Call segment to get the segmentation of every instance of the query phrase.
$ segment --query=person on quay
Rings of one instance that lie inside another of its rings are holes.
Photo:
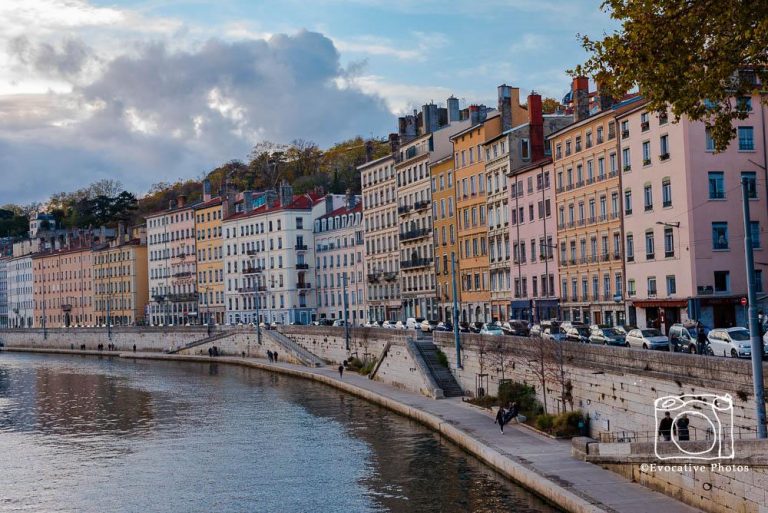
[[[704,328],[703,324],[700,322],[698,322],[697,343],[698,354],[702,355],[705,354],[706,348],[708,341],[707,335]]]
[[[670,412],[666,411],[663,419],[659,422],[658,435],[662,437],[664,441],[671,441],[672,429],[673,421],[670,415]]]
[[[686,441],[690,440],[689,425],[689,420],[687,414],[683,414],[681,417],[676,420],[673,424],[673,429],[674,433],[679,441]]]
[[[506,410],[504,406],[500,406],[497,412],[495,420],[495,424],[499,425],[500,431],[503,435],[504,431],[503,429],[505,422],[506,414]]]
[[[340,379],[342,379],[344,370],[344,365],[342,364],[340,364],[338,368],[339,375]]]

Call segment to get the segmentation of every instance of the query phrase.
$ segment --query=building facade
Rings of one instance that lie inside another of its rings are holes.
[[[96,324],[101,325],[109,324],[119,326],[146,325],[149,299],[148,261],[146,240],[144,234],[130,238],[121,234],[119,238],[93,249],[93,307]]]
[[[93,264],[93,256],[90,246],[32,254],[33,272],[33,284],[34,314],[36,326],[51,328],[92,325],[96,322],[94,317]]]
[[[429,168],[430,153],[432,149],[432,134],[428,133],[402,144],[396,158],[395,170],[397,186],[397,209],[399,229],[400,290],[402,297],[403,313],[404,317],[437,318],[437,309],[433,247],[433,212],[431,178]]]
[[[460,321],[465,322],[486,322],[491,320],[491,313],[486,211],[486,181],[484,145],[487,139],[495,138],[501,131],[501,119],[498,112],[494,112],[481,119],[485,114],[473,105],[470,109],[470,118],[473,124],[468,128],[452,136],[454,156],[458,249],[459,284],[461,288],[461,309]]]
[[[4,329],[9,327],[8,310],[9,312],[8,293],[8,267],[10,263],[10,258],[4,258],[0,257],[0,329]]]
[[[345,320],[344,309],[348,311],[347,320],[353,327],[363,324],[367,318],[364,237],[364,230],[362,204],[359,197],[349,194],[342,206],[315,218],[314,223],[315,278],[316,288],[317,319]]]
[[[623,269],[620,200],[619,159],[617,147],[617,129],[614,116],[632,108],[637,97],[615,105],[606,98],[601,104],[600,110],[590,115],[588,108],[588,79],[576,78],[573,84],[574,110],[575,122],[550,136],[550,146],[554,148],[553,163],[555,176],[561,293],[561,315],[564,320],[607,325],[626,324],[623,302]],[[535,212],[531,205],[529,211],[522,214],[529,217]]]
[[[370,320],[378,321],[389,320],[394,321],[401,318],[402,303],[399,276],[400,270],[400,247],[398,221],[395,159],[392,154],[362,165],[357,168],[361,176],[365,250],[365,260],[368,297],[368,316]],[[391,140],[395,150],[397,140]]]
[[[734,107],[747,111],[746,119],[733,122],[737,137],[725,152],[715,153],[713,143],[703,123],[693,123],[685,117],[675,124],[664,114],[649,112],[642,103],[616,117],[620,133],[618,145],[621,162],[628,322],[641,327],[659,327],[667,331],[673,323],[694,319],[712,327],[747,326],[746,311],[740,300],[747,297],[741,181],[747,179],[751,222],[749,227],[754,243],[756,288],[760,296],[765,286],[763,267],[766,245],[765,232],[768,221],[765,150],[766,135],[762,130],[766,109],[757,95],[734,102]]]
[[[194,210],[193,205],[187,205],[185,196],[179,196],[176,200],[171,202],[167,210],[146,217],[148,260],[148,282],[150,297],[150,311],[149,320],[151,325],[173,325],[194,324],[198,322],[198,313],[196,271],[196,247]]]
[[[211,198],[209,193],[205,193],[202,202],[195,206],[194,212],[195,218],[197,288],[199,303],[199,312],[202,324],[225,324],[224,278],[223,233],[222,222],[224,215],[221,197]],[[210,185],[207,181],[206,190],[210,189]]]
[[[280,189],[279,198],[254,209],[251,194],[245,193],[243,210],[223,219],[224,268],[226,319],[227,324],[256,323],[308,324],[316,318],[316,305],[310,277],[315,275],[312,212],[313,206],[320,198],[312,193],[293,197],[291,186],[283,185]]]

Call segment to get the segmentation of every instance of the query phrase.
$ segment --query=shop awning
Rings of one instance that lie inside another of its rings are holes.
[[[658,299],[656,300],[638,300],[632,301],[632,306],[643,308],[673,308],[671,307],[686,308],[688,305],[687,300],[666,300]]]

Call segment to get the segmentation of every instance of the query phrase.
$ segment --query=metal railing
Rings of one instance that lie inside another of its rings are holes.
[[[625,430],[627,431],[605,432],[599,433],[599,441],[602,443],[651,443],[660,438],[657,431],[639,431]],[[688,426],[689,437],[689,441],[709,441],[714,439],[714,432],[710,429],[700,429],[693,426]],[[733,440],[746,440],[757,439],[757,434],[755,430],[737,426],[733,426]],[[673,431],[672,436],[677,440],[677,434]]]

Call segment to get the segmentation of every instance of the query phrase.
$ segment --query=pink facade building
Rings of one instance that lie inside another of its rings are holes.
[[[756,283],[759,297],[765,285],[763,267],[768,260],[765,231],[768,221],[766,178],[766,135],[763,128],[766,108],[757,96],[738,102],[749,111],[746,119],[733,122],[738,136],[723,153],[716,153],[704,124],[683,119],[678,122],[647,110],[644,103],[616,117],[619,133],[617,144],[620,157],[623,229],[625,249],[627,318],[630,325],[670,328],[673,323],[694,319],[713,327],[745,326],[747,322],[741,299],[747,296],[741,182],[744,177],[749,182],[752,237],[755,243]]]

